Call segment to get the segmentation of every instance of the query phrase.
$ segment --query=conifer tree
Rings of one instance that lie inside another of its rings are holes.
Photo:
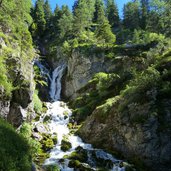
[[[146,29],[148,16],[149,10],[149,0],[141,0],[141,20],[140,24],[141,22],[141,27],[142,29]]]
[[[35,22],[37,25],[37,31],[40,36],[43,32],[44,32],[46,24],[44,9],[44,0],[37,0],[36,3],[34,13],[35,18]]]
[[[97,38],[97,40],[101,43],[114,43],[116,39],[115,35],[112,33],[111,28],[111,27],[108,20],[105,15],[104,6],[103,1],[101,0],[96,0],[95,7],[95,11],[96,9],[95,14],[94,21],[95,21],[97,25],[96,27],[95,34]]]
[[[62,40],[65,36],[65,38],[70,34],[71,34],[73,26],[73,16],[68,7],[69,6],[62,6],[62,8],[61,13],[62,13],[61,17],[58,22],[59,29],[60,33],[60,37]]]
[[[106,9],[107,17],[112,28],[120,26],[119,25],[119,20],[120,22],[118,8],[114,0],[106,0]]]
[[[94,11],[94,0],[78,0],[78,4],[73,8],[75,8],[74,11],[74,29],[75,35],[77,35],[86,30],[89,30],[92,24],[93,15]]]
[[[46,0],[44,4],[44,11],[46,23],[46,27],[47,29],[50,25],[51,18],[52,16],[52,11],[48,0]]]
[[[139,9],[139,4],[138,0],[133,1],[135,2],[129,2],[125,5],[124,6],[123,14],[124,16],[123,23],[125,28],[132,30],[140,28],[139,27],[139,22],[140,18]]]

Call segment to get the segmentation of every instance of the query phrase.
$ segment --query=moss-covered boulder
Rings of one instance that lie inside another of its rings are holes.
[[[61,143],[61,150],[65,152],[72,148],[72,144],[69,142],[67,138],[64,138]]]
[[[88,158],[87,153],[87,151],[81,147],[80,146],[76,148],[76,151],[72,152],[69,156],[65,157],[72,160],[79,160],[81,162],[86,162]]]

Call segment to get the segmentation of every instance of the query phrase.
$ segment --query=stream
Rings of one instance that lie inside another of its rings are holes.
[[[61,83],[61,79],[63,75],[63,71],[65,70],[66,66],[65,64],[61,64],[54,70],[52,74],[41,64],[37,62],[37,66],[40,68],[42,75],[46,75],[50,81],[50,89],[49,93],[52,100],[52,102],[47,102],[46,104],[48,109],[46,114],[42,117],[48,116],[51,118],[47,125],[49,129],[49,134],[55,135],[56,133],[58,142],[55,146],[50,152],[50,157],[44,161],[44,166],[51,165],[58,165],[61,171],[94,171],[98,170],[109,171],[124,171],[126,170],[123,164],[124,162],[115,158],[115,157],[108,153],[107,153],[101,149],[97,149],[93,148],[91,144],[87,144],[83,142],[81,138],[73,134],[68,127],[69,122],[72,115],[72,111],[68,108],[67,104],[60,100],[61,91],[62,87]],[[61,144],[64,137],[67,137],[67,141],[71,142],[71,148],[66,151],[61,150]],[[71,155],[74,153],[81,155],[79,156],[84,156],[84,158],[76,167],[76,158],[66,157]]]

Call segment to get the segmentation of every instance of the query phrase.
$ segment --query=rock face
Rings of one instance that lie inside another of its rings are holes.
[[[113,105],[110,111],[107,115],[105,119],[97,116],[102,112],[96,109],[93,113],[85,122],[79,132],[82,138],[87,142],[99,147],[116,152],[131,160],[138,166],[138,170],[143,170],[147,171],[149,167],[149,170],[167,171],[171,171],[171,128],[169,127],[171,120],[171,116],[169,104],[167,101],[164,112],[166,113],[165,117],[160,121],[157,116],[153,115],[149,116],[145,121],[138,120],[136,121],[132,119],[136,115],[141,116],[145,116],[149,115],[150,111],[149,104],[138,105],[132,104],[133,105],[128,112],[120,113],[118,109],[118,104]],[[166,121],[163,126],[162,121]],[[119,100],[118,103],[122,103]]]
[[[96,73],[101,72],[111,72],[113,69],[111,61],[108,59],[106,59],[104,53],[96,54],[93,53],[87,56],[87,55],[78,51],[74,51],[71,56],[68,60],[68,65],[67,72],[64,79],[63,84],[63,96],[69,98],[73,98],[77,96],[78,95],[78,91],[85,86],[88,82]]]
[[[3,90],[0,90],[0,114],[3,118],[7,118],[8,121],[16,127],[20,126],[23,121],[27,118],[28,114],[29,113],[33,112],[32,108],[33,108],[31,103],[34,90],[35,87],[33,79],[34,75],[32,74],[34,73],[33,69],[33,65],[30,61],[30,58],[26,55],[28,54],[22,54],[23,55],[21,58],[21,53],[20,52],[21,50],[18,44],[14,44],[12,45],[15,50],[11,52],[9,56],[6,61],[6,65],[11,69],[8,69],[8,76],[10,79],[14,87],[14,89],[12,92],[12,96],[10,99],[6,99],[2,96],[4,96]],[[3,54],[3,48],[7,47],[3,39],[0,39],[0,54]]]

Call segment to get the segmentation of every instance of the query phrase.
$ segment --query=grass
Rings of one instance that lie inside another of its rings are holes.
[[[16,133],[12,126],[10,125],[5,121],[1,119],[0,120],[0,162],[0,170],[5,171],[30,171],[31,169],[31,157],[30,148],[27,142],[24,138],[24,137]]]

